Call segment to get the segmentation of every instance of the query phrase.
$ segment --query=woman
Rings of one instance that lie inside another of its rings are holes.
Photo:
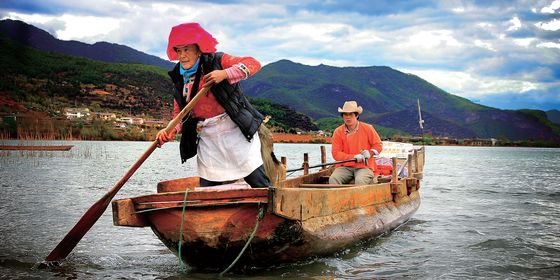
[[[169,36],[167,55],[171,61],[179,61],[169,74],[176,88],[174,96],[174,117],[181,111],[203,86],[211,86],[209,92],[201,97],[188,116],[169,135],[163,129],[156,135],[160,146],[172,139],[178,133],[182,133],[180,148],[182,163],[196,154],[201,186],[210,186],[233,182],[243,177],[251,187],[267,187],[271,185],[269,179],[265,173],[261,156],[261,147],[258,130],[263,121],[263,115],[255,110],[241,91],[238,82],[251,76],[260,70],[260,63],[252,57],[237,57],[216,51],[217,40],[197,23],[184,23],[172,28]]]

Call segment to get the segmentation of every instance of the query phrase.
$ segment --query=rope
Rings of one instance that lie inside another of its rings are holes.
[[[186,206],[188,190],[188,187],[185,191],[184,199],[183,203],[181,219],[180,232],[178,246],[179,269],[180,272],[186,272],[186,267],[182,259],[181,249],[183,234],[184,215]]]
[[[264,208],[262,207],[261,206],[257,215],[257,219],[255,227],[252,232],[246,243],[234,261],[223,271],[219,274],[219,277],[221,277],[231,269],[237,262],[241,257],[245,251],[255,235],[258,229],[260,222],[264,217]]]

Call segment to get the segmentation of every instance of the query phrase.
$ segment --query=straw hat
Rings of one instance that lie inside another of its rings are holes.
[[[200,49],[203,53],[211,53],[216,52],[216,46],[218,42],[212,35],[205,30],[197,23],[185,23],[173,27],[170,32],[169,37],[167,49],[167,53],[169,60],[177,60],[179,59],[173,47],[186,45],[191,44],[197,44]]]
[[[358,106],[356,101],[346,101],[343,106],[342,108],[338,107],[338,112],[341,113],[352,113],[356,112],[359,116],[363,111],[363,108],[360,106]]]

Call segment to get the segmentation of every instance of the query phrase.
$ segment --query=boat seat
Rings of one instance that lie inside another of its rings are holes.
[[[305,184],[303,183],[299,185],[299,188],[343,188],[355,186],[356,185],[350,184]]]
[[[299,184],[299,188],[340,188],[356,186],[354,183],[354,179],[348,184],[328,184],[328,180],[327,183],[303,183]],[[380,176],[379,175],[377,184],[390,182],[391,181],[391,177],[386,178]]]

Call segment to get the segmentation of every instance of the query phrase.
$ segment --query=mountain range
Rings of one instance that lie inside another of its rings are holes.
[[[356,100],[364,109],[361,120],[386,127],[394,128],[416,136],[421,133],[418,123],[417,100],[420,100],[423,119],[425,120],[425,132],[435,135],[462,138],[504,138],[512,140],[520,140],[533,139],[559,141],[559,126],[549,120],[545,112],[536,110],[502,110],[477,104],[458,96],[450,94],[414,75],[404,73],[388,67],[336,67],[324,65],[310,66],[296,63],[287,60],[283,60],[266,65],[257,75],[244,82],[246,95],[269,99],[274,102],[289,106],[297,111],[305,113],[316,119],[332,117],[339,117],[337,109],[347,100]],[[554,116],[556,109],[550,112]]]
[[[445,136],[459,138],[497,138],[513,140],[539,140],[560,143],[560,113],[557,109],[546,112],[537,110],[502,110],[477,104],[463,98],[448,93],[420,78],[385,66],[357,67],[310,66],[292,62],[288,60],[281,60],[264,66],[261,71],[249,79],[241,82],[246,95],[286,106],[311,117],[321,124],[328,120],[340,123],[340,117],[337,110],[346,100],[356,100],[365,110],[359,119],[380,127],[393,129],[399,133],[417,135],[422,132],[418,125],[417,99],[421,102],[422,116],[425,121],[424,132],[437,136]],[[126,46],[107,43],[98,43],[91,45],[74,41],[62,41],[55,38],[47,32],[20,21],[2,20],[0,24],[0,32],[11,39],[26,45],[51,52],[90,58],[99,61],[153,65],[169,69],[173,64],[157,57],[137,51]],[[148,99],[168,98],[169,92],[163,85],[167,83],[163,68],[156,75],[150,77],[160,86],[152,90],[153,94],[143,96],[146,102],[158,103]]]
[[[127,46],[105,42],[98,42],[93,44],[89,44],[77,41],[71,41],[59,40],[47,32],[34,26],[21,21],[6,19],[0,21],[0,32],[9,38],[13,40],[40,50],[88,58],[101,61],[116,63],[123,63],[152,65],[162,67],[167,69],[173,67],[174,63],[168,61],[152,55],[141,52]]]

